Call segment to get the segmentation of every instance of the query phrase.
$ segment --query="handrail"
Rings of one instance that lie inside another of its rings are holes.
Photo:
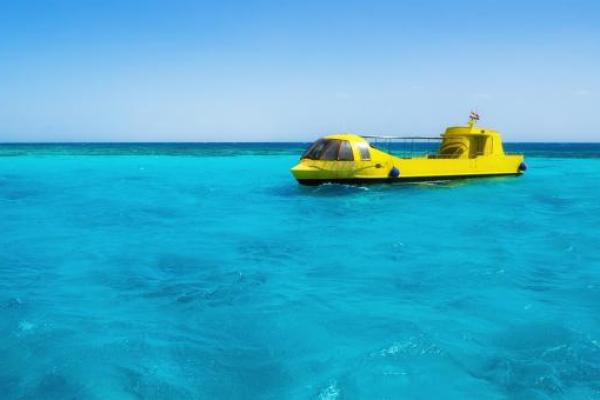
[[[390,136],[370,135],[364,135],[363,138],[368,139],[394,140],[441,140],[444,139],[440,136],[435,137],[419,136]]]

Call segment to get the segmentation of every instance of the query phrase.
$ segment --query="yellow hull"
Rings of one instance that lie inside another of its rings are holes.
[[[376,162],[355,162],[363,165],[347,166],[336,165],[332,162],[316,160],[302,160],[299,164],[292,168],[292,173],[299,182],[305,184],[315,184],[329,182],[365,183],[374,182],[401,182],[453,179],[476,177],[512,175],[519,175],[523,172],[520,168],[523,162],[523,155],[512,155],[497,157],[488,157],[484,156],[473,159],[435,159],[421,158],[403,159],[389,155],[387,160],[382,158]],[[390,171],[393,167],[397,168],[399,172],[398,177],[390,177]]]

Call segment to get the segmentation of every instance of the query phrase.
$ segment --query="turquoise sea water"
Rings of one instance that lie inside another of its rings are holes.
[[[600,399],[600,144],[511,144],[509,150],[526,152],[529,169],[524,176],[441,183],[359,187],[336,185],[301,187],[288,174],[304,144],[150,144],[88,145],[0,145],[0,398],[13,399]]]

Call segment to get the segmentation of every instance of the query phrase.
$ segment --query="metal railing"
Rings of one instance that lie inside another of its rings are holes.
[[[400,158],[412,158],[421,157],[435,159],[453,159],[462,158],[465,153],[457,154],[439,154],[439,142],[444,138],[441,136],[434,137],[422,136],[391,136],[367,135],[363,136],[372,147],[386,152]],[[485,156],[484,152],[480,151],[475,153],[467,153],[466,159],[474,159],[480,156]],[[505,152],[504,155],[522,155],[521,153]]]
[[[388,153],[401,158],[425,157],[434,156],[433,152],[437,150],[439,146],[438,142],[442,140],[441,136],[434,137],[420,136],[384,136],[368,135],[363,137],[369,142],[372,147],[385,151]]]

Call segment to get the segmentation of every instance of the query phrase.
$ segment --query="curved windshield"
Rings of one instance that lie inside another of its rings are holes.
[[[311,145],[304,153],[301,158],[306,159],[329,161],[341,160],[352,161],[353,159],[352,151],[350,143],[346,141],[334,139],[320,139]]]
[[[309,159],[318,160],[322,151],[326,141],[324,139],[320,139],[315,142],[311,145],[309,147],[302,155],[301,157],[302,159],[306,158]]]

